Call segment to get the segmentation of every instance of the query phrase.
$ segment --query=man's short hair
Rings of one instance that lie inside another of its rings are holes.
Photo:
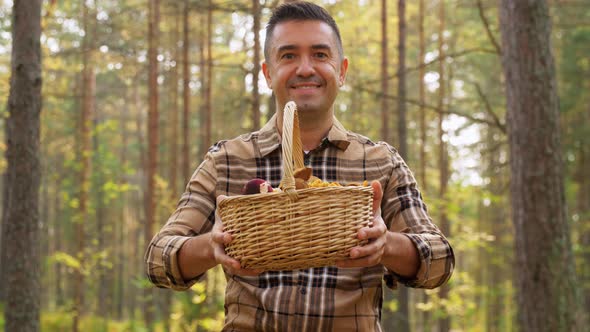
[[[266,27],[266,33],[264,49],[264,55],[267,62],[270,56],[270,41],[275,28],[277,24],[289,21],[305,21],[310,20],[323,22],[327,24],[331,27],[337,38],[337,45],[339,54],[341,59],[344,57],[341,37],[338,26],[333,18],[324,8],[312,3],[304,1],[296,1],[282,4],[275,9]]]

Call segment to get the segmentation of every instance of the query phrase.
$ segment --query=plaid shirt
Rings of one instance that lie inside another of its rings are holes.
[[[305,156],[305,163],[313,168],[313,174],[326,181],[345,183],[377,180],[381,182],[384,192],[381,209],[384,220],[389,230],[405,234],[417,247],[421,263],[417,276],[412,279],[405,279],[379,265],[373,267],[340,269],[335,267],[326,267],[300,270],[267,272],[255,277],[248,277],[226,274],[228,280],[225,297],[226,314],[224,331],[349,331],[381,331],[380,322],[382,299],[382,280],[393,289],[398,281],[410,287],[431,288],[437,287],[448,281],[454,266],[454,255],[451,247],[439,229],[432,223],[410,170],[394,148],[383,142],[374,143],[365,137],[345,130],[335,118],[334,125],[319,146]],[[274,187],[278,186],[282,176],[281,140],[273,118],[259,131],[247,134],[232,140],[218,142],[209,150],[204,161],[195,171],[175,211],[165,225],[150,243],[146,253],[147,275],[156,286],[182,290],[187,289],[199,279],[183,280],[178,268],[177,253],[184,242],[190,238],[210,231],[214,222],[217,195],[238,195],[246,182],[253,178],[265,178]]]

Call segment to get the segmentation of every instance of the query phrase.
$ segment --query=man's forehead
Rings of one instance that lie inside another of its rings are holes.
[[[328,45],[327,46],[336,48],[336,37],[334,32],[330,26],[324,22],[316,20],[293,20],[282,22],[276,25],[270,40],[272,48],[276,49],[285,45],[302,45],[304,42],[306,46]]]

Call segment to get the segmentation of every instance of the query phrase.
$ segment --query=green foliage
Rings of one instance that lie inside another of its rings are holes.
[[[51,332],[64,331],[70,330],[72,325],[73,318],[73,314],[70,312],[55,312],[49,313],[41,312],[41,327],[43,331]]]
[[[88,316],[84,316],[81,321],[80,330],[87,332],[148,332],[143,323],[132,320],[124,321],[120,322],[111,320],[107,320],[93,315]],[[42,312],[41,317],[41,330],[45,332],[57,332],[68,331],[72,329],[73,314],[70,312],[57,311],[55,312]],[[157,331],[163,331],[160,327]]]
[[[68,254],[64,252],[56,252],[56,253],[49,257],[50,264],[51,263],[58,263],[63,264],[66,266],[75,270],[77,270],[81,269],[82,265],[79,259]]]

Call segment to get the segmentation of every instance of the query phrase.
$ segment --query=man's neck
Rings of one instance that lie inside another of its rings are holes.
[[[316,113],[309,113],[299,112],[299,120],[300,134],[303,150],[310,151],[316,148],[327,135],[333,124],[333,112],[331,111],[320,115]],[[283,115],[282,110],[277,113],[277,127],[282,136],[282,125]]]

